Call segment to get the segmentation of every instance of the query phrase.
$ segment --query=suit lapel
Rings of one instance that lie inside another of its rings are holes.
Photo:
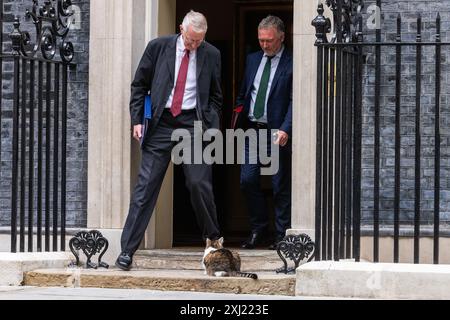
[[[263,53],[261,50],[256,57],[253,68],[251,71],[252,72],[250,76],[250,82],[248,86],[247,87],[247,91],[246,96],[250,96],[249,95],[252,89],[255,79],[259,66],[263,57]]]
[[[280,59],[280,61],[277,67],[277,69],[273,79],[268,97],[272,94],[280,77],[280,76],[283,72],[288,61],[287,53],[286,49],[285,49]]]
[[[196,60],[197,58],[196,65],[196,74],[197,82],[199,78],[205,61],[205,51],[204,47],[205,45],[203,42],[202,45],[198,47],[196,54],[197,55]]]
[[[178,38],[179,34],[172,39],[172,40],[166,50],[165,53],[167,65],[169,72],[170,79],[170,83],[174,83],[175,66],[176,50],[176,42]]]

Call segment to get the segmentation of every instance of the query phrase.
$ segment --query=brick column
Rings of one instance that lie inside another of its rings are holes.
[[[89,134],[88,179],[88,229],[100,229],[110,242],[109,257],[113,260],[120,249],[120,237],[127,214],[131,193],[135,183],[140,161],[139,144],[131,138],[131,127],[129,111],[130,87],[137,66],[149,40],[156,37],[160,32],[168,34],[174,32],[166,30],[167,21],[175,18],[175,0],[96,0],[91,2],[91,13],[89,101]],[[161,195],[151,221],[145,243],[145,247],[170,247],[172,239],[172,207],[171,203],[172,187],[172,171],[169,170],[161,191]]]
[[[316,115],[316,73],[317,67],[315,41],[315,30],[311,22],[317,14],[317,1],[294,0],[294,65],[293,94],[293,144],[292,215],[292,229],[288,230],[287,234],[298,233],[307,233],[313,240],[315,225],[315,193]]]
[[[146,17],[146,0],[96,0],[90,2],[90,26],[89,95],[88,167],[88,207],[87,228],[92,229],[100,229],[110,242],[108,256],[115,257],[120,249],[120,236],[129,205],[131,182],[132,145],[130,132],[131,128],[129,112],[130,85],[139,59],[145,49],[146,41],[144,32]]]
[[[145,46],[144,32],[140,32],[145,27],[145,0],[97,0],[90,3],[91,22],[89,76],[89,117],[88,158],[88,227],[105,228],[120,228],[123,224],[130,196],[130,118],[128,110],[130,87],[133,75],[135,62],[143,51]]]

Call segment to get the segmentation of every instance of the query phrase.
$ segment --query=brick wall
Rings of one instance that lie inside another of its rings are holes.
[[[76,65],[76,69],[69,72],[68,100],[67,165],[67,227],[82,227],[87,225],[87,153],[88,107],[88,72],[89,50],[89,0],[72,0],[73,5],[80,9],[80,13],[76,28],[70,31],[67,40],[73,42],[75,49],[75,57],[73,61]],[[11,188],[11,172],[12,102],[12,83],[11,64],[5,63],[3,67],[3,84],[1,136],[2,140],[2,161],[0,169],[0,226],[5,226],[10,224]],[[4,0],[3,53],[11,53],[11,42],[8,35],[13,29],[12,22],[17,15],[21,22],[21,30],[34,31],[32,23],[25,20],[24,16],[26,9],[32,7],[32,0]],[[40,6],[44,1],[39,1]]]
[[[380,218],[382,223],[389,224],[393,222],[394,197],[395,133],[395,49],[383,47],[382,51],[381,66],[381,129],[380,148],[381,152],[380,173]],[[416,91],[415,78],[416,70],[415,47],[404,47],[402,57],[401,132],[401,212],[400,219],[403,224],[413,223],[414,216],[415,138],[415,99]],[[420,11],[422,18],[422,41],[434,41],[436,30],[435,20],[438,11],[441,16],[442,41],[450,42],[450,0],[415,0],[413,1],[382,1],[382,41],[395,41],[397,14],[401,13],[402,23],[402,39],[406,41],[415,41],[417,28],[417,15]],[[435,48],[424,48],[422,59],[421,120],[422,131],[421,168],[421,218],[425,224],[431,224],[433,219],[434,195],[434,160],[435,62]],[[363,125],[362,196],[362,216],[363,224],[371,224],[373,212],[374,150],[374,125],[375,59],[374,50],[366,50],[367,58],[364,74]],[[441,150],[441,220],[448,225],[450,219],[450,138],[450,47],[442,47],[441,118],[441,131],[442,135]],[[375,41],[375,30],[370,30],[365,24],[365,41]],[[365,1],[365,12],[374,1]],[[366,13],[364,21],[368,21]]]

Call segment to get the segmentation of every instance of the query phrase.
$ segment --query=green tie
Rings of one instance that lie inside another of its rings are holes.
[[[261,78],[259,87],[254,107],[253,116],[257,119],[261,118],[264,114],[265,104],[268,86],[269,81],[270,77],[271,65],[271,60],[274,56],[271,57],[267,56],[267,61],[264,68]]]

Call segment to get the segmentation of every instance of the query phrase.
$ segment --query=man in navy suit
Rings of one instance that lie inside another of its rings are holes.
[[[269,249],[276,249],[276,245],[285,235],[285,231],[291,227],[291,167],[292,107],[292,55],[283,44],[285,33],[284,23],[280,18],[270,15],[261,21],[258,27],[258,39],[262,50],[248,55],[246,62],[245,74],[236,105],[244,107],[239,122],[239,126],[245,129],[251,128],[256,130],[259,140],[261,130],[266,128],[267,134],[262,142],[268,145],[267,150],[270,150],[271,139],[280,146],[279,155],[279,171],[272,176],[272,182],[275,212],[275,242],[270,245]],[[251,150],[252,144],[246,141],[244,153],[246,162],[241,166],[240,184],[247,201],[250,219],[251,233],[248,239],[242,244],[242,248],[251,249],[260,244],[267,238],[268,214],[264,196],[260,186],[261,164],[259,157],[254,161],[249,160],[253,155],[257,155],[259,150]],[[277,130],[274,138],[270,133],[273,129]],[[261,142],[257,141],[254,145],[258,148]]]

